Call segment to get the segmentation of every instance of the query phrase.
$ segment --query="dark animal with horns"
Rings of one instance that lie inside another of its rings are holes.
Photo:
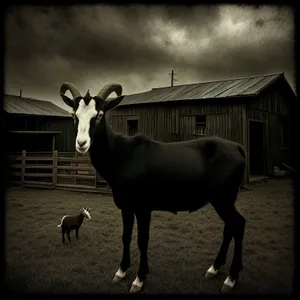
[[[91,161],[96,170],[102,175],[112,189],[114,202],[121,211],[123,223],[123,254],[119,268],[112,281],[118,282],[125,278],[126,272],[130,266],[130,245],[135,216],[138,224],[138,246],[140,253],[140,261],[137,276],[132,285],[130,291],[135,292],[140,291],[149,271],[147,258],[151,213],[156,210],[174,212],[186,211],[193,212],[210,202],[224,223],[223,240],[220,250],[213,263],[206,273],[206,277],[214,277],[225,263],[230,241],[234,238],[234,254],[228,277],[224,281],[221,292],[231,291],[235,286],[239,273],[243,269],[242,258],[242,247],[245,225],[245,220],[235,208],[235,203],[244,172],[245,166],[245,153],[241,145],[235,142],[215,137],[207,137],[183,142],[165,143],[152,140],[142,135],[130,137],[115,133],[109,125],[106,117],[106,113],[117,106],[125,96],[122,93],[122,86],[118,84],[111,84],[104,86],[96,96],[92,97],[89,92],[83,97],[72,83],[64,83],[61,87],[60,94],[65,103],[71,107],[77,132],[76,143],[77,152],[84,153],[89,151]],[[117,98],[107,99],[109,95],[115,91]],[[73,95],[71,99],[64,94],[67,90]]]
[[[61,223],[57,226],[57,228],[61,228],[62,234],[62,242],[65,243],[65,233],[67,233],[67,236],[70,243],[71,241],[70,234],[72,230],[76,230],[76,235],[77,241],[79,238],[78,234],[81,226],[83,222],[84,218],[91,219],[90,213],[90,209],[86,207],[80,209],[80,214],[78,215],[66,215],[61,219]]]

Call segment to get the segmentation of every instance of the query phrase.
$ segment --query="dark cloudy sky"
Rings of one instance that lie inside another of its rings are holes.
[[[65,108],[59,95],[59,88],[63,82],[69,81],[75,84],[83,95],[89,88],[92,94],[96,94],[104,84],[115,82],[122,84],[125,94],[141,92],[157,87],[170,86],[170,73],[173,68],[177,75],[175,84],[180,84],[281,72],[285,72],[286,78],[295,90],[294,63],[294,22],[292,10],[287,7],[265,6],[237,6],[233,5],[205,6],[110,6],[102,4],[85,6],[37,7],[24,6],[12,7],[7,10],[5,24],[5,93],[18,94],[21,88],[24,96],[51,101]]]

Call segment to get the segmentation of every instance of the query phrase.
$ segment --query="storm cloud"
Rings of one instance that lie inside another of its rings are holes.
[[[7,8],[5,22],[5,89],[7,93],[18,94],[21,88],[24,96],[52,101],[63,106],[59,93],[60,85],[66,81],[73,82],[84,94],[88,88],[93,93],[97,93],[102,86],[110,82],[122,83],[125,94],[141,92],[157,87],[170,85],[170,73],[173,68],[177,75],[175,84],[180,84],[281,72],[284,72],[291,86],[295,89],[294,66],[294,24],[293,13],[290,8],[282,6],[210,5],[203,6],[137,5],[101,5],[79,6],[16,6]]]

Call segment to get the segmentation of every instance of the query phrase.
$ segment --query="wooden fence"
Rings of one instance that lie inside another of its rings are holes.
[[[111,191],[108,185],[103,178],[99,175],[91,164],[89,156],[80,156],[76,153],[58,153],[57,151],[51,152],[27,152],[23,149],[22,153],[12,153],[8,156],[10,160],[9,165],[8,182],[14,184],[21,185],[25,187],[38,187],[69,190],[78,191],[106,193],[111,194]]]

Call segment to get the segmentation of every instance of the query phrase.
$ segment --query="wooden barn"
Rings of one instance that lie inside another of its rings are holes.
[[[8,152],[19,152],[23,150],[30,152],[52,152],[53,150],[57,150],[61,152],[75,152],[75,140],[74,125],[72,117],[70,113],[49,101],[44,101],[13,95],[4,94],[4,122],[7,132],[9,140],[8,147]]]
[[[282,167],[281,163],[290,164],[291,138],[290,134],[291,126],[291,104],[297,99],[283,73],[275,74],[234,79],[181,85],[170,87],[155,88],[149,91],[126,96],[119,106],[111,112],[110,123],[114,130],[131,135],[142,133],[156,140],[167,142],[183,141],[200,137],[217,135],[241,143],[247,151],[247,168],[245,174],[244,183],[248,183],[252,179],[272,174],[274,166]]]

